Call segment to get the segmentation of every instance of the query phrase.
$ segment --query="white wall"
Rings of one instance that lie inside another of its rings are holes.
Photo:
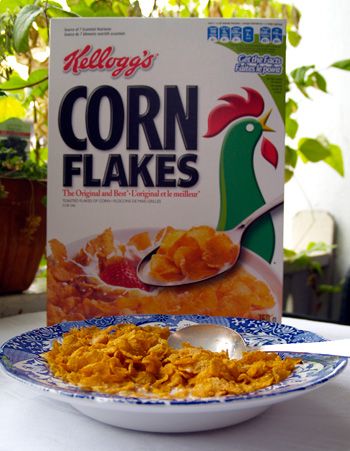
[[[322,69],[322,74],[327,78],[329,94],[318,93],[315,89],[312,95],[313,101],[306,100],[300,95],[295,96],[300,100],[298,118],[300,127],[298,136],[315,137],[320,134],[324,134],[333,143],[337,144],[342,148],[345,168],[345,178],[340,177],[337,173],[324,163],[314,164],[298,163],[295,176],[285,187],[285,246],[289,248],[291,241],[291,219],[297,211],[310,208],[330,211],[337,223],[337,243],[336,278],[343,276],[350,266],[350,204],[349,200],[350,186],[350,72],[327,68],[335,61],[350,58],[350,0],[294,0],[294,4],[301,12],[300,32],[303,38],[297,49],[288,48],[287,71],[299,66],[313,64]]]

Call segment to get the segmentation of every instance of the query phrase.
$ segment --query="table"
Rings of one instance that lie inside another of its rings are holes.
[[[317,390],[271,407],[263,414],[247,422],[220,430],[187,434],[162,434],[138,432],[116,428],[95,421],[78,413],[74,408],[63,402],[50,399],[39,392],[37,393],[0,373],[0,451],[95,451],[99,450],[108,451],[211,451],[215,449],[219,451],[292,451],[296,450],[309,451],[350,451],[350,365],[340,375]],[[45,312],[39,312],[7,317],[0,320],[0,343],[22,332],[45,325]],[[288,318],[283,318],[283,323],[302,329],[312,331],[329,339],[350,337],[350,327],[328,323]]]

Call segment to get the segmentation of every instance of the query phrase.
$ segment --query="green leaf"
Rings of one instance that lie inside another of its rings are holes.
[[[302,66],[293,70],[291,73],[291,75],[295,83],[300,84],[305,84],[306,82],[306,75],[309,70],[315,68],[315,65],[310,65],[308,66]]]
[[[46,26],[44,27],[38,27],[38,33],[43,42],[48,45],[49,43],[49,30]]]
[[[339,175],[344,176],[344,164],[343,160],[342,151],[340,147],[334,144],[329,144],[328,150],[330,151],[330,155],[324,159],[324,162],[334,169]]]
[[[13,97],[7,96],[5,96],[0,97],[0,122],[4,122],[8,119],[15,117],[20,118],[24,118],[26,114],[26,110],[25,109],[19,101]]]
[[[289,168],[295,168],[298,160],[298,156],[297,151],[289,146],[286,146],[285,151],[285,162],[286,166],[289,166]]]
[[[297,112],[298,108],[298,104],[291,98],[290,97],[286,103],[286,116],[289,116]]]
[[[299,141],[298,145],[298,149],[304,162],[316,162],[323,161],[335,170],[339,175],[344,176],[344,165],[342,151],[340,147],[336,145],[331,143],[323,136],[319,136],[315,139],[307,138],[303,138]]]
[[[67,0],[67,4],[70,9],[79,16],[86,17],[92,17],[96,16],[96,12],[94,9],[94,2],[92,1],[86,0],[88,1],[82,0]]]
[[[19,76],[17,72],[13,72],[11,75],[10,79],[0,84],[0,89],[5,91],[8,90],[15,90],[22,89],[22,88],[26,82]]]
[[[315,71],[314,71],[307,77],[306,84],[308,86],[310,86],[320,90],[324,92],[327,92],[327,84],[325,79],[319,72]]]
[[[288,32],[288,40],[290,44],[294,47],[297,47],[299,44],[301,40],[301,36],[297,31],[291,30],[289,31]]]
[[[15,50],[19,53],[25,52],[29,50],[29,30],[35,18],[43,12],[43,8],[39,6],[35,5],[28,5],[21,9],[16,18],[14,25],[13,35],[14,45]]]
[[[234,15],[235,6],[237,6],[231,2],[225,2],[225,3],[221,1],[220,3],[221,11],[223,15],[223,17],[233,17]]]
[[[71,11],[75,13],[80,16],[87,17],[96,17],[121,16],[136,15],[137,10],[141,16],[141,11],[135,2],[131,5],[129,0],[67,0],[67,4]]]
[[[88,8],[84,0],[66,0],[66,2],[70,10],[79,14],[77,10],[83,8],[81,7],[85,8],[83,9]]]
[[[32,72],[27,80],[28,84],[37,84],[47,80],[48,74],[48,70],[46,69],[39,69],[37,70]]]
[[[290,117],[286,117],[285,126],[286,130],[286,134],[292,139],[294,139],[297,133],[298,129],[299,126],[297,121],[294,119]]]
[[[0,14],[2,14],[8,12],[12,13],[16,10],[18,9],[18,4],[17,0],[1,0],[0,3]]]
[[[179,13],[179,17],[182,18],[187,18],[191,16],[190,11],[188,7],[187,6],[183,8],[182,8]]]
[[[329,67],[332,67],[337,68],[343,70],[350,71],[350,59],[344,59],[346,60],[341,60],[334,63]]]
[[[32,88],[29,95],[26,100],[26,102],[29,102],[34,101],[38,98],[40,97],[42,98],[44,96],[48,89],[48,80],[46,80]]]
[[[13,91],[20,90],[25,88],[34,86],[47,81],[48,75],[48,69],[38,69],[40,70],[33,71],[27,80],[22,79],[17,73],[13,73],[10,79],[4,83],[0,84],[0,89],[9,91]]]
[[[301,16],[301,12],[294,6],[292,6],[291,10],[291,14],[292,22],[296,28],[298,28]],[[282,5],[285,6],[287,5]]]
[[[35,1],[34,0],[24,1],[26,0],[19,1],[21,0],[0,0],[0,14],[8,12],[9,13],[16,13],[20,7],[30,4],[31,4]]]
[[[309,261],[310,269],[313,269],[311,270],[315,271],[320,275],[324,274],[323,273],[323,269],[322,266],[319,262],[315,260],[310,257],[307,257],[311,260]]]
[[[44,147],[40,148],[40,159],[45,162],[47,162],[48,158],[48,149],[47,147]]]
[[[294,175],[294,171],[288,168],[285,168],[284,173],[284,175],[285,183],[289,182],[293,177]]]
[[[71,11],[68,11],[56,6],[50,5],[47,9],[46,11],[48,16],[51,18],[52,18],[79,17],[78,14],[75,13]]]
[[[296,150],[288,146],[286,146],[285,151],[285,183],[286,183],[292,179],[294,175],[294,170],[297,164],[298,158],[298,154]]]
[[[334,285],[326,284],[320,284],[318,287],[318,293],[333,293],[331,294],[341,293],[343,288],[343,283],[339,283]]]
[[[324,242],[317,242],[311,241],[313,242],[309,242],[306,248],[307,253],[316,253],[314,252],[330,253],[335,247],[334,245],[330,245]]]
[[[317,162],[321,161],[330,156],[331,154],[330,150],[323,145],[319,140],[310,138],[302,138],[298,144],[298,151],[302,154],[304,161]]]
[[[306,98],[310,99],[310,97],[305,87],[306,86],[304,86],[300,84],[296,84],[297,87],[300,91]]]
[[[322,274],[322,267],[320,263],[315,260],[314,256],[321,252],[324,253],[330,253],[335,246],[329,245],[323,242],[310,242],[304,250],[297,252],[293,250],[284,249],[284,260],[291,264],[296,268],[306,268],[310,270],[315,271],[320,274]]]
[[[284,257],[287,258],[291,258],[297,255],[296,251],[290,249],[284,248],[283,253],[284,251]]]
[[[314,70],[315,66],[313,64],[308,66],[302,66],[296,69],[291,72],[291,76],[294,82],[301,92],[307,97],[309,97],[306,88],[311,87],[318,89],[324,92],[327,92],[327,84],[325,79],[318,71]]]
[[[112,4],[113,8],[113,12],[118,16],[125,16],[125,17],[129,15],[129,11],[130,3],[129,1],[123,3],[122,1],[113,1]]]

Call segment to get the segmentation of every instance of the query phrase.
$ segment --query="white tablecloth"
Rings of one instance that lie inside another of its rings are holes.
[[[68,404],[50,399],[44,395],[36,392],[0,373],[0,451],[110,451],[213,451],[279,451],[283,450],[344,451],[350,451],[350,365],[337,377],[318,389],[270,408],[263,414],[247,422],[223,429],[207,432],[200,432],[188,434],[167,434],[145,433],[120,429],[97,422],[79,413]],[[0,319],[0,343],[22,332],[45,325],[45,314],[41,312],[14,316]],[[325,323],[288,318],[284,318],[283,323],[314,332],[329,339],[350,337],[350,327]]]

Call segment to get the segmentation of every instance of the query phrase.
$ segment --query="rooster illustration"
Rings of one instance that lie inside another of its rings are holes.
[[[247,98],[233,94],[224,95],[218,99],[224,102],[216,106],[208,115],[208,129],[204,137],[209,138],[215,136],[230,125],[222,143],[220,159],[220,213],[217,230],[228,230],[233,228],[266,202],[260,190],[255,173],[253,161],[254,154],[263,133],[273,131],[266,123],[271,113],[271,110],[263,115],[265,105],[262,96],[255,90],[247,87],[243,87],[247,94]],[[242,244],[269,262],[272,260],[275,244],[275,233],[271,215],[267,214],[254,223],[247,231]],[[262,156],[277,169],[278,163],[278,153],[275,146],[263,136],[260,146]]]

